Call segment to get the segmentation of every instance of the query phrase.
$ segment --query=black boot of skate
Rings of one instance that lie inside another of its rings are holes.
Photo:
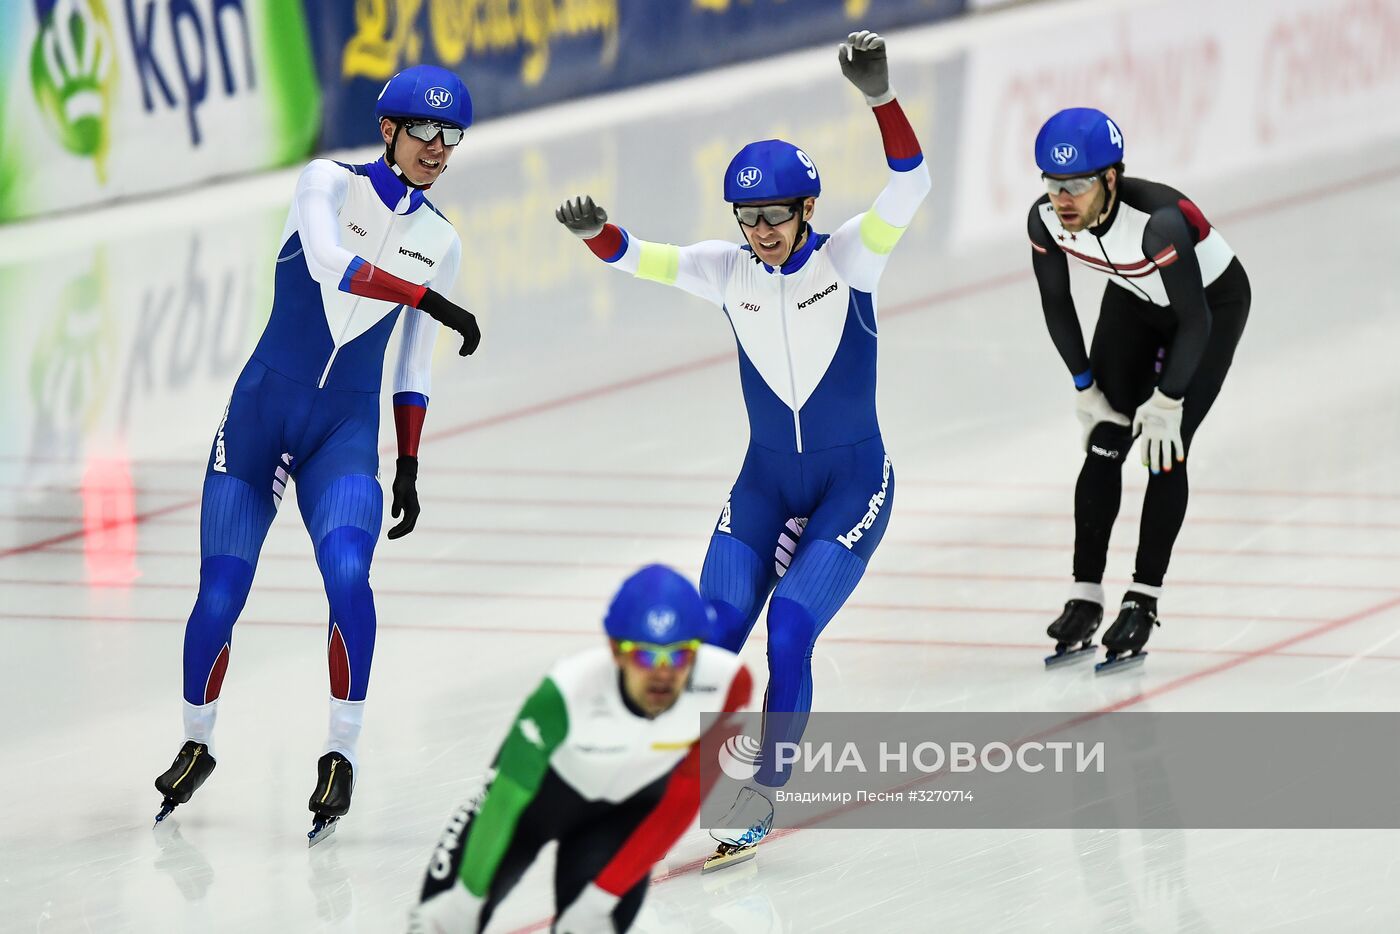
[[[1063,612],[1047,629],[1047,634],[1056,641],[1055,654],[1045,658],[1046,668],[1093,656],[1095,648],[1091,640],[1103,617],[1103,609],[1101,604],[1086,600],[1072,599],[1065,604]]]
[[[198,788],[205,782],[216,766],[216,761],[210,754],[206,744],[188,740],[181,748],[170,768],[155,779],[154,786],[164,796],[161,808],[155,818],[156,823],[162,822],[178,805],[187,803]]]
[[[307,806],[314,816],[312,829],[308,834],[308,847],[333,833],[339,818],[349,811],[353,789],[353,768],[347,759],[339,752],[330,752],[318,759],[318,782]]]
[[[1125,597],[1117,617],[1101,639],[1106,651],[1105,661],[1095,665],[1096,673],[1108,673],[1141,664],[1148,654],[1143,649],[1147,642],[1154,626],[1160,626],[1156,611],[1156,600],[1130,591]]]

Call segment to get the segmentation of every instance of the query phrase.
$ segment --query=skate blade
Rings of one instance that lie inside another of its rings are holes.
[[[1046,669],[1055,668],[1082,661],[1087,658],[1093,657],[1097,649],[1097,645],[1089,644],[1076,649],[1070,649],[1045,657],[1044,662]]]
[[[154,819],[155,825],[158,825],[171,815],[178,805],[166,798]]]
[[[309,848],[333,835],[338,824],[339,817],[331,817],[327,819],[317,818],[314,822],[311,830],[307,835]]]
[[[718,850],[704,861],[702,868],[702,874],[710,873],[728,867],[749,861],[755,857],[757,846],[756,845],[728,851]]]
[[[1113,660],[1095,663],[1095,675],[1104,675],[1140,667],[1147,657],[1148,653],[1144,651],[1134,655],[1123,656]]]

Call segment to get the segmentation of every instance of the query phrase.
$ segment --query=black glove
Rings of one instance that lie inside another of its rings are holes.
[[[567,200],[556,210],[556,218],[578,237],[586,240],[598,235],[602,230],[608,218],[606,211],[601,207],[595,204],[591,196],[578,196],[571,201]]]
[[[849,33],[847,41],[839,46],[838,58],[842,72],[848,80],[860,90],[872,106],[885,103],[891,98],[885,40],[875,33],[867,31]]]
[[[421,511],[416,486],[418,467],[418,460],[416,456],[398,456],[396,464],[396,472],[392,487],[391,518],[397,518],[403,512],[405,517],[386,534],[390,540],[401,538],[413,531]]]
[[[473,353],[479,345],[482,336],[474,315],[433,290],[428,288],[418,305],[418,309],[461,335],[464,341],[459,356],[466,356]]]

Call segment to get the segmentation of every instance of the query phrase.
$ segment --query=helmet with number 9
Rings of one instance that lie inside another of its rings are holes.
[[[782,140],[771,139],[748,143],[731,159],[724,178],[724,200],[731,203],[756,203],[789,201],[820,195],[821,185],[818,172],[811,158],[797,146]]]
[[[388,80],[381,92],[376,103],[375,114],[377,121],[384,118],[433,120],[465,129],[471,125],[473,117],[472,102],[466,85],[456,74],[442,67],[431,65],[419,65],[405,69]]]
[[[1069,108],[1056,113],[1040,129],[1035,142],[1035,156],[1038,167],[1044,174],[1064,176],[1088,175],[1100,171],[1123,161],[1124,153],[1123,137],[1116,123],[1101,111],[1093,108]]]

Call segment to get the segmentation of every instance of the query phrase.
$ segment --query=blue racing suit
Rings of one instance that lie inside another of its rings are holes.
[[[415,455],[429,391],[430,359],[439,324],[415,307],[426,283],[442,293],[451,290],[460,263],[460,240],[451,225],[418,191],[404,184],[382,160],[354,166],[316,159],[301,174],[276,260],[274,304],[265,330],[236,384],[213,439],[202,492],[200,590],[187,624],[184,647],[184,692],[187,725],[211,714],[227,668],[233,627],[247,598],[262,544],[290,479],[296,481],[300,513],[313,543],[330,608],[328,647],[332,698],[347,702],[364,701],[377,627],[368,571],[382,520],[383,498],[377,475],[380,389],[387,343],[398,319],[404,320],[394,399],[401,454]]]
[[[713,240],[686,246],[650,243],[611,224],[585,243],[603,260],[636,276],[679,287],[722,308],[736,336],[741,383],[750,425],[750,443],[742,468],[714,529],[701,576],[700,591],[715,609],[719,624],[713,642],[736,652],[742,646],[769,596],[768,649],[770,677],[765,704],[766,717],[761,783],[780,784],[784,779],[770,767],[772,742],[799,740],[811,707],[811,655],[817,637],[854,590],[886,528],[894,499],[894,475],[880,432],[876,411],[877,286],[890,254],[932,185],[918,143],[897,100],[875,107],[890,170],[889,181],[870,210],[847,221],[828,236],[807,229],[805,238],[780,269],[759,262],[748,246]]]

